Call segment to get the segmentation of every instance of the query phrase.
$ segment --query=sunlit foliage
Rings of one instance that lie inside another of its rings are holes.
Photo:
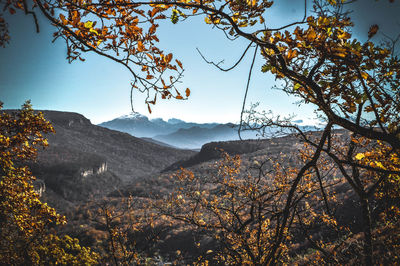
[[[57,214],[55,210],[40,200],[39,195],[35,190],[33,184],[35,178],[31,173],[26,165],[26,161],[35,159],[37,152],[37,147],[44,147],[48,145],[44,134],[55,131],[49,122],[45,120],[42,113],[34,113],[29,102],[22,106],[21,111],[7,112],[0,112],[0,214],[0,262],[8,265],[57,264],[76,264],[95,263],[97,255],[86,248],[80,246],[77,239],[73,239],[68,236],[61,237],[57,236],[52,228],[57,225],[61,225],[66,223],[65,217]]]

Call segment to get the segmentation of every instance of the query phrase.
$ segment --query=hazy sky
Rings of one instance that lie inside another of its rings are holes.
[[[10,26],[11,42],[6,48],[0,48],[0,101],[4,102],[5,108],[18,108],[26,99],[31,99],[35,109],[71,111],[83,114],[94,123],[105,121],[130,112],[130,102],[129,98],[131,77],[123,67],[106,59],[93,54],[85,55],[86,61],[69,64],[66,60],[66,47],[62,40],[51,43],[53,28],[44,20],[40,20],[41,32],[36,34],[32,17],[21,15],[6,16]],[[188,121],[205,122],[238,122],[252,53],[248,54],[247,59],[236,69],[227,73],[222,72],[204,62],[196,51],[198,47],[207,58],[217,61],[225,59],[225,66],[230,66],[239,56],[248,43],[242,40],[227,41],[223,33],[204,24],[202,16],[173,24],[167,21],[159,27],[160,47],[172,53],[183,62],[185,69],[182,88],[190,87],[192,94],[188,101],[171,100],[158,102],[150,116],[144,103],[144,96],[136,91],[134,95],[134,109],[152,118],[159,117],[166,119],[173,117]],[[297,114],[299,119],[311,118],[313,114],[310,106],[299,107],[292,103],[296,100],[276,90],[270,90],[275,83],[274,77],[260,72],[262,61],[259,55],[254,68],[247,104],[259,102],[262,109],[272,110],[278,114]],[[359,0],[353,14],[356,23],[355,34],[364,39],[371,24],[379,24],[382,32],[392,35],[400,32],[400,1],[390,5],[388,0]],[[294,21],[303,16],[303,0],[278,0],[275,8],[270,11],[267,16],[271,26]]]

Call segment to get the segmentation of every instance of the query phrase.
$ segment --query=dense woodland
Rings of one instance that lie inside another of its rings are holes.
[[[277,116],[252,108],[242,113],[240,130],[258,130],[261,134],[273,127],[278,137],[256,143],[241,141],[204,147],[198,154],[163,147],[165,154],[174,154],[176,160],[165,162],[161,170],[144,152],[145,158],[137,166],[147,164],[154,167],[146,178],[138,178],[120,188],[117,182],[126,182],[129,173],[92,149],[75,153],[80,160],[58,168],[75,179],[66,181],[50,166],[40,163],[40,158],[46,158],[46,149],[39,154],[39,164],[35,163],[38,148],[46,147],[55,130],[43,113],[33,111],[29,101],[18,111],[0,112],[0,262],[7,265],[54,264],[153,264],[162,263],[214,265],[337,264],[398,264],[400,260],[399,204],[400,194],[400,61],[396,50],[398,37],[388,37],[384,42],[374,41],[380,25],[371,25],[367,40],[362,42],[352,36],[352,23],[346,6],[351,1],[313,0],[311,6],[306,5],[304,20],[277,28],[268,28],[268,18],[264,13],[275,3],[271,1],[231,1],[197,0],[138,2],[126,0],[82,1],[7,0],[0,2],[1,8],[11,13],[24,12],[37,22],[36,13],[43,14],[55,27],[54,37],[64,39],[67,46],[68,60],[84,60],[84,53],[91,51],[125,66],[133,75],[132,90],[137,89],[147,94],[149,113],[158,98],[182,100],[190,96],[190,88],[183,91],[178,87],[184,68],[180,61],[158,48],[157,28],[168,20],[173,23],[204,15],[206,23],[224,32],[227,38],[248,40],[248,46],[239,57],[239,62],[247,52],[253,51],[253,61],[249,67],[249,82],[255,59],[263,61],[262,72],[271,73],[281,82],[280,90],[298,98],[300,104],[314,105],[324,126],[318,131],[311,132],[298,127],[290,117]],[[40,197],[32,172],[51,174],[44,177],[52,181],[53,196],[61,195],[75,204],[51,207],[51,195]],[[85,176],[79,164],[85,161],[94,169],[105,160],[113,169],[96,172],[105,184],[111,180],[116,187],[104,194],[95,187],[96,179],[78,179]],[[128,135],[101,128],[103,136],[119,136],[133,147],[147,147],[148,151],[157,150],[160,146],[131,139]],[[93,197],[86,202],[71,196],[77,184],[84,184]],[[9,38],[5,19],[0,14],[0,45],[6,45]],[[79,127],[62,137],[96,132]],[[65,150],[65,157],[75,152],[72,146]],[[64,182],[62,188],[56,189],[58,182]],[[224,71],[220,65],[209,62]]]

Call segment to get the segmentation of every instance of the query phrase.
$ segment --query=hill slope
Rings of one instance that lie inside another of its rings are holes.
[[[108,170],[114,173],[124,181],[129,181],[149,174],[156,173],[170,164],[194,154],[192,151],[182,150],[172,148],[158,145],[132,136],[128,134],[112,130],[91,124],[90,121],[80,114],[75,113],[52,111],[44,111],[45,117],[55,126],[56,134],[48,134],[49,146],[61,152],[66,149],[69,150],[74,150],[103,157],[107,164]]]

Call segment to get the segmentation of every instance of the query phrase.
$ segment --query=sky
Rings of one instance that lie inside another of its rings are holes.
[[[52,43],[52,34],[54,30],[45,19],[40,18],[41,33],[36,33],[32,17],[18,14],[5,16],[9,25],[11,40],[6,48],[0,48],[0,99],[4,104],[4,108],[19,108],[26,100],[30,99],[35,109],[68,111],[81,113],[96,124],[131,112],[130,85],[132,78],[128,71],[118,64],[94,54],[85,54],[86,62],[75,62],[67,64],[65,43],[60,39]],[[138,91],[134,92],[134,109],[148,117],[168,119],[172,117],[193,122],[218,122],[222,123],[239,121],[252,53],[248,53],[246,59],[235,69],[229,72],[222,72],[207,63],[201,58],[195,48],[199,48],[207,58],[216,62],[224,60],[226,68],[237,60],[248,43],[244,40],[228,41],[222,32],[205,24],[203,16],[172,24],[168,20],[158,28],[160,47],[169,52],[173,52],[174,57],[183,62],[185,69],[181,92],[188,86],[192,93],[187,101],[171,100],[158,101],[150,115],[144,102],[145,97]],[[260,102],[259,110],[271,110],[276,114],[284,115],[295,114],[298,119],[308,120],[314,118],[312,106],[299,106],[294,103],[296,99],[272,88],[276,83],[272,75],[261,73],[262,60],[258,54],[254,68],[247,101],[247,108],[252,103]],[[355,24],[354,33],[357,38],[365,39],[370,25],[379,23],[381,32],[394,36],[400,32],[400,0],[390,5],[388,0],[360,0],[352,7]],[[267,14],[267,26],[276,26],[302,19],[304,2],[300,0],[280,0]]]

